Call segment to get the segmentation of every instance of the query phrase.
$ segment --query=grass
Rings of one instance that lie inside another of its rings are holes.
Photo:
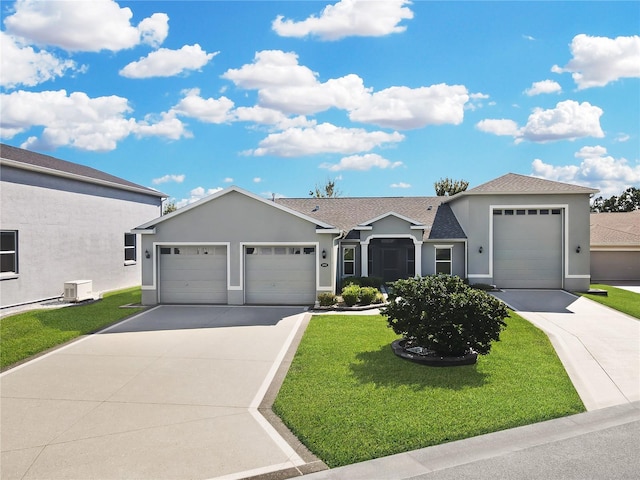
[[[90,304],[73,306],[58,309],[34,310],[21,313],[0,319],[0,368],[5,368],[51,348],[83,335],[97,331],[141,310],[133,308],[121,309],[120,306],[140,302],[140,287],[123,290],[106,294],[102,300]]]
[[[636,318],[640,319],[640,294],[603,284],[592,284],[590,288],[605,290],[608,292],[608,296],[596,295],[581,293],[580,295],[584,296],[592,300],[627,314]]]
[[[512,312],[508,325],[489,355],[480,357],[476,365],[455,367],[428,367],[402,360],[393,354],[390,344],[396,337],[382,316],[315,316],[309,324],[287,376],[272,408],[304,444],[330,467],[335,467],[581,412],[585,409],[548,339],[542,332]]]

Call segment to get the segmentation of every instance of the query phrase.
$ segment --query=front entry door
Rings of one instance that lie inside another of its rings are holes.
[[[383,281],[386,282],[394,281],[407,275],[401,271],[401,265],[407,262],[400,262],[400,255],[402,252],[396,248],[384,248],[381,250],[382,262],[382,273]]]

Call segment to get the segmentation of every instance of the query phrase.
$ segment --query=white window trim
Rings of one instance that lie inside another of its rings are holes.
[[[347,276],[356,276],[356,245],[343,245],[342,256],[342,277],[344,278]],[[345,266],[347,262],[353,264],[353,273],[349,274],[345,273]],[[345,253],[346,249],[353,250],[353,256],[352,260],[345,260]]]
[[[0,279],[13,279],[19,277],[18,264],[18,230],[2,230],[2,233],[12,233],[14,237],[14,250],[1,251],[0,255],[14,255],[14,268],[12,271],[2,272],[0,274]]]
[[[125,257],[124,264],[126,266],[135,265],[137,264],[138,244],[138,239],[136,234],[129,232],[125,232],[124,243],[125,241],[124,248]],[[133,250],[134,254],[134,260],[126,260],[126,250]],[[131,235],[134,239],[134,245],[132,246],[126,244],[127,235]]]
[[[437,267],[438,263],[448,263],[450,266],[450,271],[449,275],[453,275],[453,250],[454,244],[440,245],[436,244],[434,247],[434,273],[437,274]],[[450,259],[445,261],[441,260],[437,260],[437,250],[450,250]]]

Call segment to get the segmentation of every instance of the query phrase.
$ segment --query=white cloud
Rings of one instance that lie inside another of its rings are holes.
[[[453,85],[439,84],[428,87],[422,87],[413,89],[406,87],[393,87],[374,93],[361,105],[350,112],[349,117],[352,121],[374,124],[385,127],[403,129],[413,129],[431,125],[451,124],[458,125],[463,121],[465,104],[469,99],[466,87],[459,85]]]
[[[153,179],[152,182],[155,185],[162,184],[170,182],[181,183],[183,182],[185,178],[184,174],[168,174],[161,177]]]
[[[541,94],[558,93],[562,91],[560,84],[554,81],[546,79],[548,80],[538,81],[540,82],[534,82],[530,88],[526,89],[524,93],[529,96],[533,96]]]
[[[606,198],[614,195],[618,195],[628,187],[640,185],[640,164],[633,166],[624,158],[617,159],[607,154],[606,148],[599,146],[584,147],[574,155],[581,160],[580,165],[572,165],[556,166],[544,163],[541,159],[535,159],[532,163],[533,174],[546,179],[578,184],[599,189],[602,196]]]
[[[392,188],[400,188],[404,189],[411,188],[411,185],[407,183],[403,182],[398,182],[400,183],[393,183],[389,186]]]
[[[517,136],[520,129],[515,121],[508,119],[486,119],[477,123],[476,126],[479,130],[487,133],[491,133],[495,135],[504,136]]]
[[[374,167],[381,168],[379,169],[395,168],[403,164],[399,161],[393,162],[377,154],[366,154],[362,155],[355,155],[342,158],[338,164],[323,163],[319,167],[334,171],[350,170],[363,171],[367,171]]]
[[[254,177],[253,180],[254,183],[260,183],[262,182],[262,178],[258,177]]]
[[[75,2],[67,1],[17,0],[14,6],[15,12],[3,21],[9,33],[28,39],[39,45],[53,45],[69,51],[95,51],[106,50],[117,51],[130,48],[141,43],[146,43],[156,46],[162,43],[168,34],[168,16],[163,13],[156,13],[140,22],[138,27],[131,25],[132,11],[128,8],[122,8],[113,0],[99,0]]]
[[[595,37],[584,34],[579,34],[574,37],[570,46],[573,57],[565,67],[553,66],[552,71],[556,73],[570,72],[579,90],[593,87],[604,86],[621,78],[640,78],[640,35],[626,37],[620,36],[614,39],[606,37]]]
[[[208,196],[223,190],[223,187],[210,188],[205,190],[203,187],[199,186],[191,190],[189,198],[184,198],[176,202],[176,207],[181,208],[187,205],[191,204],[204,198]]]
[[[556,108],[547,110],[537,109],[529,116],[526,126],[521,130],[522,138],[530,141],[541,142],[560,140],[572,140],[589,136],[598,138],[605,137],[600,125],[600,118],[603,113],[602,109],[587,102],[580,103],[570,100],[557,103]]]
[[[173,50],[162,48],[152,52],[147,56],[135,62],[130,63],[120,70],[120,75],[130,78],[168,77],[177,75],[187,70],[198,70],[208,63],[218,52],[212,53],[208,53],[201,48],[199,44],[187,45],[178,50]]]
[[[622,132],[618,134],[614,139],[615,142],[619,142],[621,143],[629,141],[631,138],[632,137],[628,134]]]
[[[225,183],[231,183],[235,180],[234,179],[230,177],[226,177],[223,181]]]
[[[272,125],[281,130],[294,127],[310,127],[316,124],[316,120],[310,120],[303,116],[289,117],[280,111],[273,109],[257,106],[251,107],[239,107],[230,112],[233,121],[242,121],[251,122],[264,125]]]
[[[317,73],[298,63],[298,57],[295,53],[276,50],[256,52],[253,64],[247,64],[238,69],[229,69],[221,77],[233,81],[238,87],[248,89],[258,89],[259,106],[281,111],[288,114],[312,114],[334,107],[345,109],[354,108],[365,100],[370,90],[364,87],[362,79],[356,75],[352,74],[336,79],[331,79],[321,84],[317,79]]]
[[[218,124],[227,122],[231,119],[230,112],[234,105],[233,101],[224,96],[217,99],[200,97],[200,89],[193,89],[185,92],[186,95],[172,110],[179,114],[197,119],[203,122]]]
[[[22,45],[20,41],[4,32],[0,32],[0,49],[1,53],[0,64],[0,84],[6,88],[13,88],[19,85],[32,86],[63,76],[67,70],[77,70],[76,62],[68,59],[63,60],[44,50],[37,51],[31,46]]]
[[[404,32],[407,28],[398,24],[402,21],[413,18],[413,12],[406,6],[411,3],[407,0],[390,0],[378,1],[356,0],[340,0],[337,4],[326,6],[319,16],[312,15],[303,21],[298,22],[287,19],[280,15],[272,23],[273,30],[280,36],[293,37],[303,37],[309,35],[317,36],[324,40],[336,40],[350,36],[382,36],[394,33]]]
[[[600,117],[603,113],[602,109],[587,102],[579,103],[572,100],[556,103],[556,108],[545,110],[538,108],[533,111],[524,127],[520,128],[515,121],[507,119],[486,119],[479,122],[475,125],[479,130],[497,135],[514,136],[516,143],[526,140],[541,143],[560,140],[573,140],[590,136],[598,138],[605,137],[600,125]]]
[[[536,40],[535,37],[534,37],[530,35],[523,34],[522,37],[523,38],[530,41],[534,41]]]
[[[324,123],[311,128],[291,128],[282,132],[270,134],[260,142],[259,147],[251,153],[256,156],[273,155],[283,157],[290,157],[312,155],[322,153],[339,153],[348,154],[369,151],[374,148],[390,143],[395,143],[403,140],[404,136],[398,132],[388,133],[379,131],[369,132],[363,129],[348,128],[338,127],[328,123]]]
[[[19,133],[24,133],[34,127],[43,127],[41,137],[31,136],[22,146],[26,148],[48,150],[63,146],[71,146],[79,149],[93,151],[107,151],[115,149],[118,142],[132,134],[143,136],[154,135],[173,139],[189,135],[185,132],[183,124],[170,113],[161,114],[157,120],[149,117],[139,123],[128,115],[132,112],[127,99],[113,95],[109,96],[92,98],[82,92],[74,92],[68,95],[65,90],[53,91],[29,92],[20,90],[7,94],[0,95],[3,111],[0,123],[3,138],[10,138]]]

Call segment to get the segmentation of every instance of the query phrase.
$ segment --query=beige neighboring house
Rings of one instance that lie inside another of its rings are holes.
[[[591,274],[592,282],[640,282],[640,209],[632,212],[602,213],[592,213],[590,217],[590,226]]]

